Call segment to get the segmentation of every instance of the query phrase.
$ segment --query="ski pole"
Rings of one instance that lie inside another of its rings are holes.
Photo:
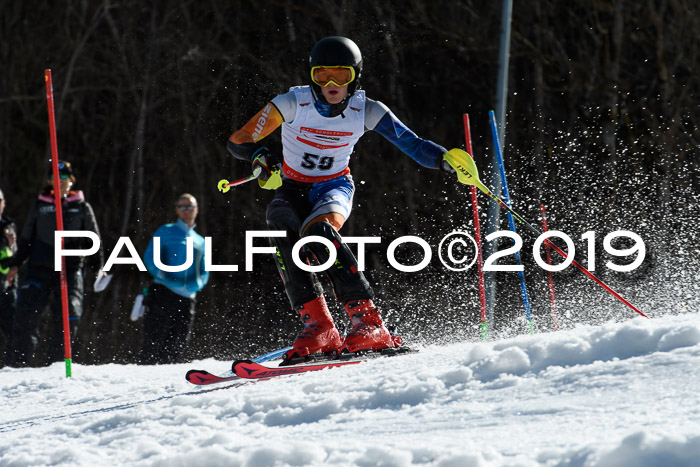
[[[488,325],[486,313],[486,303],[485,282],[483,268],[483,263],[481,235],[478,206],[477,192],[476,187],[471,185],[471,196],[475,233],[475,238],[477,246],[477,264],[479,280],[479,293],[481,316],[480,336],[482,341],[488,340]],[[465,135],[465,140],[467,152],[469,155],[473,154],[472,149],[469,118],[468,114],[463,114],[463,120]]]
[[[489,111],[489,116],[494,144],[500,176],[503,188],[503,200],[510,208],[511,204],[502,154],[495,115],[494,111]],[[528,325],[528,333],[534,334],[534,326],[532,320],[531,307],[523,270],[519,270],[518,272],[522,302],[526,313],[526,318]],[[508,211],[507,213],[509,228],[513,233],[517,233],[513,217]],[[515,252],[516,262],[518,266],[522,266],[522,262],[519,250]]]
[[[464,151],[456,148],[449,150],[445,157],[456,171],[460,182],[465,184],[474,185],[492,200],[500,205],[503,209],[512,214],[515,220],[516,220],[538,235],[542,235],[541,231],[530,224],[494,194],[479,180],[478,171],[474,162],[470,156]],[[648,317],[620,295],[577,262],[572,259],[572,264],[627,306],[642,316]],[[569,256],[548,239],[543,241],[550,246],[566,260]]]
[[[555,292],[553,280],[553,272],[548,270],[548,280],[550,296],[551,308],[552,311],[553,327],[556,332],[558,328],[557,312],[555,304]],[[544,204],[541,204],[541,211],[542,217],[543,231],[546,233],[548,230],[545,206]],[[549,244],[545,244],[546,256],[547,264],[551,266],[551,259],[550,248]]]
[[[220,191],[224,193],[228,192],[231,187],[238,186],[253,180],[257,179],[260,175],[262,170],[260,167],[256,167],[256,168],[252,174],[246,177],[230,182],[226,179],[222,179],[218,182],[217,186]]]

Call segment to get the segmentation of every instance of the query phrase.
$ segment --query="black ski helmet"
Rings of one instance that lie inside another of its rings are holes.
[[[310,68],[317,66],[353,66],[355,73],[355,79],[348,86],[348,92],[350,97],[358,88],[363,64],[362,57],[359,47],[351,40],[345,37],[339,36],[329,36],[318,41],[311,51],[309,61]],[[312,85],[318,96],[321,96],[320,87],[312,82]]]

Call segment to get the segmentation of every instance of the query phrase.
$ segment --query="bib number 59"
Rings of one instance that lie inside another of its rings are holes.
[[[334,161],[334,157],[328,156],[321,156],[309,153],[305,153],[302,160],[301,166],[306,169],[311,170],[318,168],[320,170],[330,170],[332,167]]]

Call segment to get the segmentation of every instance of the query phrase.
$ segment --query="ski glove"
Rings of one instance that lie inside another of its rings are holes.
[[[4,275],[8,275],[10,268],[14,265],[11,263],[12,259],[12,253],[9,247],[4,247],[0,252],[0,274]]]
[[[446,161],[448,160],[443,159],[439,167],[441,171],[445,172],[449,174],[455,174],[456,172],[454,168]]]
[[[6,246],[0,250],[0,274],[7,275],[10,268],[15,267],[21,266],[21,262],[18,261],[16,256],[13,256],[13,252],[10,246]]]
[[[281,162],[278,157],[274,156],[266,147],[261,147],[251,156],[252,168],[253,173],[259,170],[258,183],[261,188],[274,190],[280,187],[282,183],[281,178]]]

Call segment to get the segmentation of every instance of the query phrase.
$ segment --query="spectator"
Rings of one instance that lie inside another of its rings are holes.
[[[6,364],[11,367],[35,366],[34,353],[40,338],[40,327],[42,313],[53,295],[53,303],[51,307],[51,330],[48,336],[48,357],[51,362],[63,360],[63,343],[60,274],[54,268],[54,233],[57,229],[53,183],[53,172],[49,167],[48,184],[41,192],[30,210],[19,239],[17,253],[9,260],[10,270],[7,276],[8,281],[14,280],[20,266],[27,260],[27,269],[18,292],[15,316],[9,348],[6,352]],[[85,200],[83,192],[70,190],[76,181],[71,164],[65,161],[58,161],[64,230],[86,230],[94,232],[99,236],[99,230],[92,207]],[[84,288],[83,281],[84,257],[69,256],[65,258],[66,269],[65,273],[68,291],[68,307],[71,336],[75,336],[79,320],[82,314]],[[92,244],[86,238],[64,238],[64,249],[88,249]],[[101,247],[98,254],[92,256],[96,272],[101,269],[103,262],[103,253]]]
[[[16,277],[9,282],[6,277],[10,269],[9,267],[4,268],[0,267],[0,331],[4,337],[6,346],[10,336],[16,298]],[[6,204],[4,193],[0,189],[0,259],[10,258],[16,251],[16,228],[13,220],[4,215],[4,211]]]
[[[190,340],[195,313],[195,295],[208,283],[209,273],[205,271],[204,254],[204,238],[194,231],[195,222],[198,212],[197,200],[190,194],[184,193],[176,200],[175,211],[179,219],[175,223],[163,225],[157,229],[144,254],[145,265],[154,279],[148,291],[148,303],[144,316],[144,340],[140,356],[140,363],[145,364],[173,363],[178,361]],[[178,266],[186,263],[188,238],[193,242],[193,262],[186,270],[178,272],[165,271],[155,265],[154,252],[158,254],[162,264],[169,266]],[[154,247],[155,238],[161,239],[159,253]]]

